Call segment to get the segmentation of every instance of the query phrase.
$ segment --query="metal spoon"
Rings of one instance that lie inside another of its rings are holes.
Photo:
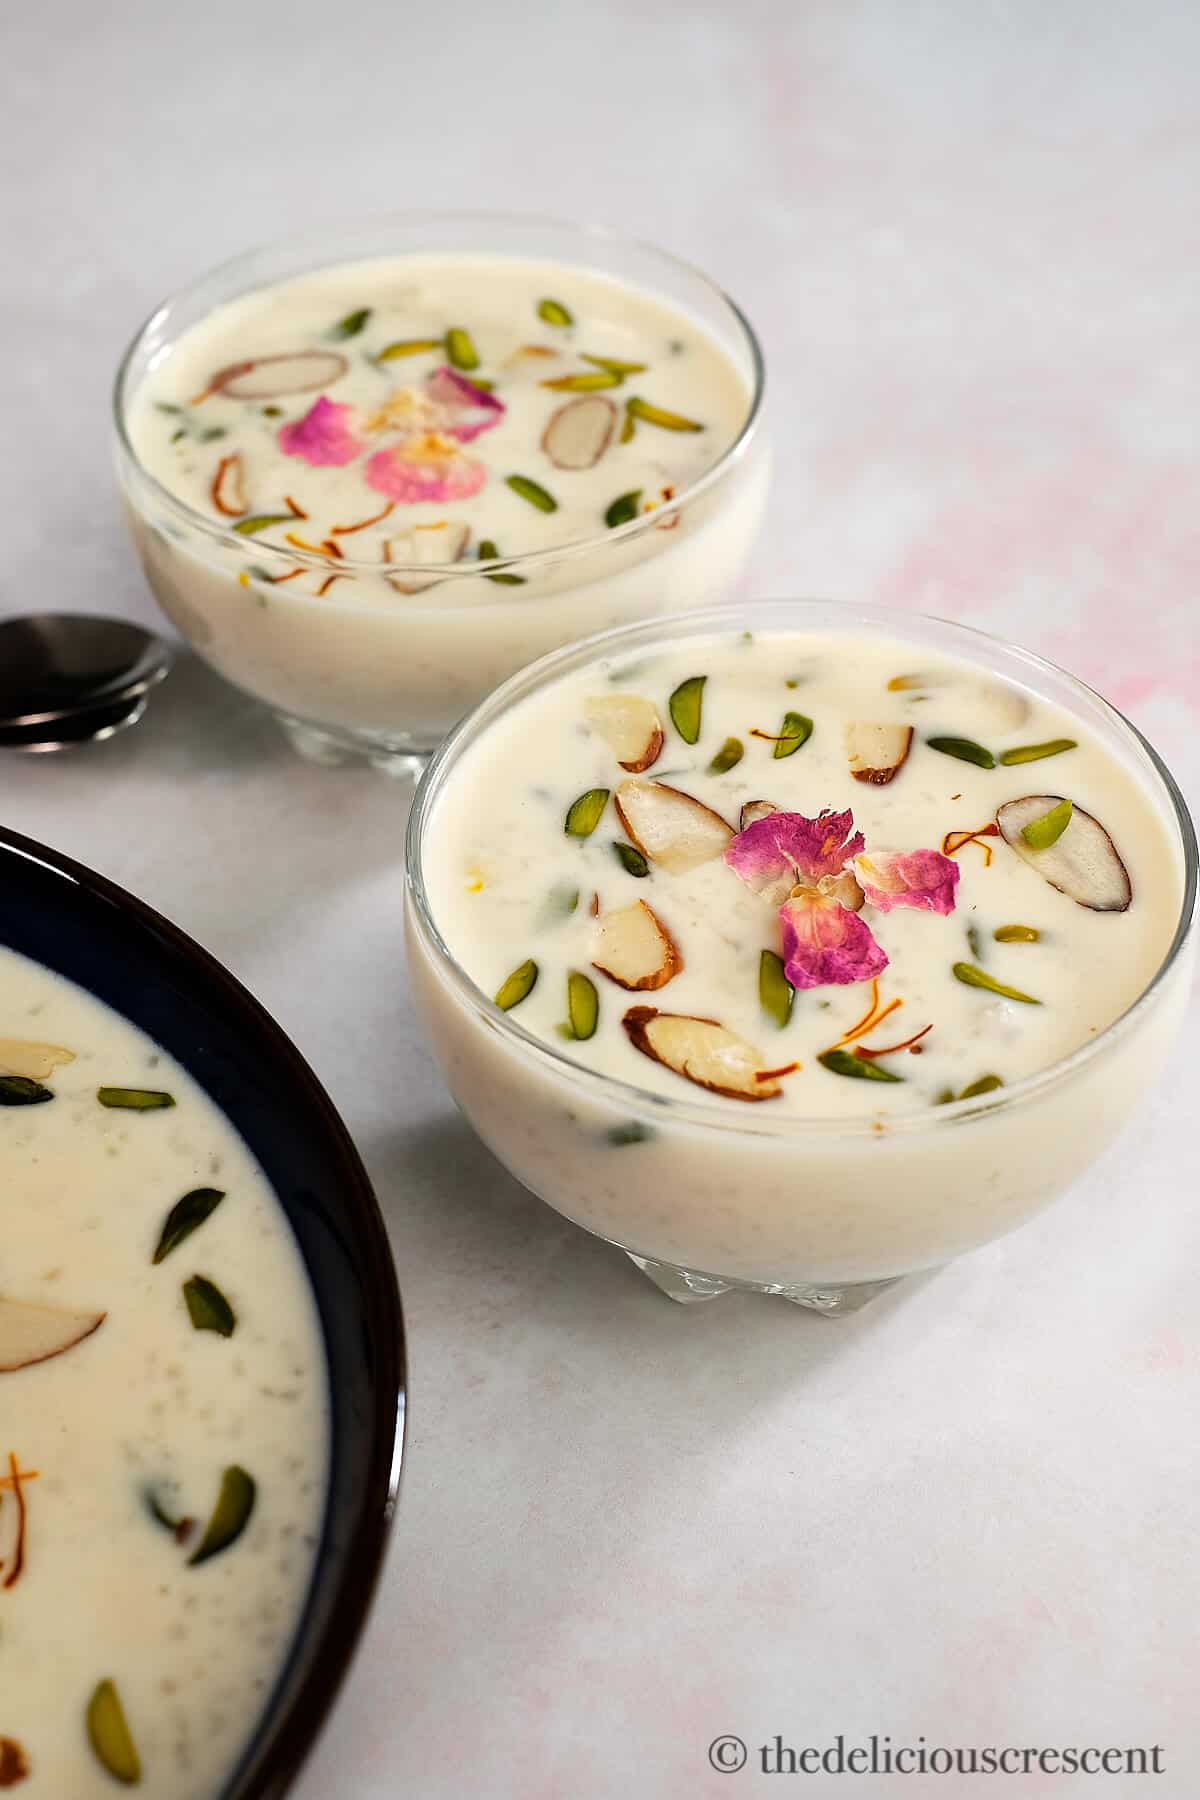
[[[0,747],[48,751],[107,737],[140,719],[150,690],[167,676],[174,657],[167,643],[130,621],[86,615],[38,614],[0,621]]]

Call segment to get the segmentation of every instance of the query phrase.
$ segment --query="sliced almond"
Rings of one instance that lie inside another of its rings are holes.
[[[0,1073],[23,1077],[42,1083],[57,1067],[75,1060],[75,1053],[63,1047],[41,1042],[16,1039],[0,1039]]]
[[[200,399],[219,392],[236,399],[270,399],[313,391],[329,386],[345,374],[349,367],[347,358],[336,352],[311,350],[251,359],[223,367],[212,376]]]
[[[397,563],[407,565],[452,565],[460,560],[466,548],[469,537],[469,528],[464,522],[444,522],[413,527],[408,533],[383,540],[380,557],[384,563]],[[418,593],[437,583],[441,576],[435,573],[428,578],[390,573],[385,578],[398,591],[410,595]]]
[[[640,901],[604,914],[597,923],[592,940],[592,965],[622,987],[631,991],[657,990],[666,985],[683,967],[683,959],[667,928],[647,903]]]
[[[739,821],[739,829],[744,832],[750,824],[777,812],[781,809],[774,803],[766,800],[753,800],[743,804],[740,810]]]
[[[616,405],[602,395],[590,394],[569,401],[552,414],[542,437],[542,449],[557,468],[568,470],[586,470],[596,465],[611,443],[618,415]]]
[[[1039,850],[1031,848],[1022,837],[1022,829],[1060,803],[1061,795],[1028,795],[999,807],[995,822],[1009,847],[1054,887],[1087,909],[1099,911],[1127,911],[1133,897],[1130,876],[1107,831],[1092,815],[1075,805],[1067,828],[1052,846]]]
[[[11,1372],[62,1354],[92,1334],[105,1319],[105,1312],[85,1312],[0,1298],[0,1373]]]
[[[601,735],[612,750],[622,768],[633,774],[642,773],[658,759],[664,742],[663,727],[652,701],[634,694],[615,694],[588,698],[584,705],[589,724]]]
[[[622,1023],[633,1046],[643,1054],[710,1092],[741,1100],[758,1101],[778,1096],[783,1091],[778,1080],[756,1078],[764,1069],[764,1056],[755,1046],[712,1019],[658,1012],[654,1007],[636,1006],[624,1013]]]
[[[211,498],[216,509],[227,517],[241,517],[248,509],[244,488],[242,456],[238,452],[220,459],[211,487]]]
[[[671,873],[683,873],[722,854],[735,833],[723,818],[692,796],[661,782],[630,780],[619,785],[613,801],[626,834],[648,859]]]
[[[913,736],[912,726],[856,721],[849,722],[846,728],[846,744],[851,774],[855,780],[876,785],[885,785],[892,780],[907,759]]]

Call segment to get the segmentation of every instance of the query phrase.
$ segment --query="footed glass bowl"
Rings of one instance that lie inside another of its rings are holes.
[[[889,1117],[882,1131],[871,1116],[812,1117],[692,1098],[681,1081],[678,1099],[592,1070],[522,1028],[518,1013],[500,1011],[459,966],[431,911],[426,878],[431,816],[464,755],[502,714],[538,689],[602,655],[630,662],[666,640],[661,621],[609,633],[542,660],[496,692],[450,736],[427,771],[410,816],[407,856],[407,925],[411,985],[431,1046],[453,1096],[486,1144],[525,1186],[575,1222],[626,1251],[639,1268],[677,1301],[699,1300],[739,1287],[766,1291],[831,1315],[852,1310],[904,1274],[935,1267],[1018,1226],[1067,1188],[1105,1149],[1160,1072],[1186,1005],[1194,946],[1198,858],[1194,829],[1176,785],[1155,752],[1126,720],[1084,684],[1029,653],[958,625],[883,610],[798,601],[753,604],[683,616],[671,622],[670,645],[715,632],[809,631],[904,639],[1019,683],[1079,719],[1133,773],[1177,853],[1183,898],[1172,942],[1153,977],[1121,1017],[1076,1051],[1027,1079],[949,1104]]]
[[[161,303],[132,341],[117,372],[114,400],[116,468],[128,522],[147,580],[163,610],[198,653],[226,678],[270,707],[299,752],[329,764],[364,757],[390,773],[412,772],[465,712],[521,667],[548,651],[604,628],[714,600],[728,591],[751,549],[764,511],[769,468],[761,411],[765,373],[758,341],[740,309],[704,275],[658,250],[604,231],[521,216],[404,213],[317,232],[236,258]],[[669,504],[561,545],[481,562],[471,547],[467,561],[438,565],[380,561],[378,549],[355,556],[353,537],[340,539],[338,561],[237,533],[236,524],[189,505],[170,492],[140,460],[129,425],[142,384],[170,357],[189,328],[232,300],[302,274],[411,255],[489,254],[569,267],[625,283],[673,307],[707,329],[745,384],[749,405],[737,437],[700,478],[681,488]],[[338,581],[326,594],[296,575],[333,571]]]

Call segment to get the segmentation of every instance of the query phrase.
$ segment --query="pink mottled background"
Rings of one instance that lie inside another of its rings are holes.
[[[704,1749],[718,1733],[824,1744],[837,1732],[964,1742],[1163,1744],[1167,1775],[1099,1784],[1122,1800],[1200,1793],[1196,1421],[1200,1415],[1194,1058],[1186,1051],[1122,1145],[1061,1205],[1018,1235],[834,1328],[772,1303],[732,1299],[689,1313],[658,1300],[624,1263],[523,1195],[459,1124],[425,1057],[406,1001],[397,916],[402,797],[384,783],[290,761],[256,710],[195,667],[184,667],[138,733],[77,761],[0,766],[0,816],[113,872],[195,932],[264,997],[329,1082],[375,1174],[399,1260],[413,1338],[413,1430],[395,1552],[363,1656],[297,1798],[684,1799],[789,1791],[788,1778],[712,1773]],[[120,531],[107,470],[106,388],[122,342],[159,294],[225,254],[329,214],[418,205],[522,207],[607,220],[692,257],[720,277],[759,324],[769,356],[779,475],[749,585],[928,608],[1009,634],[1079,671],[1128,711],[1200,797],[1200,204],[1200,11],[1160,0],[565,0],[428,7],[298,0],[188,7],[50,0],[6,19],[0,137],[5,169],[4,609],[79,605],[153,616]],[[841,1778],[807,1785],[838,1797],[1085,1794],[1096,1781]]]

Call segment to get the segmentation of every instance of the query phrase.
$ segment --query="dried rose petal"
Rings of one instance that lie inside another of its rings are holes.
[[[785,979],[795,988],[808,989],[828,984],[845,985],[876,977],[888,966],[888,958],[860,916],[814,890],[804,890],[780,908]]]
[[[884,913],[899,907],[910,907],[947,915],[955,910],[959,867],[947,856],[933,849],[918,849],[910,852],[874,852],[857,855],[854,860],[854,873],[869,902]]]
[[[776,812],[752,822],[734,838],[725,851],[725,860],[735,873],[755,891],[771,899],[783,899],[800,876],[814,883],[827,876],[834,876],[866,846],[861,832],[853,832],[853,815],[849,810],[839,813],[824,811],[817,820],[792,812]]]
[[[369,486],[397,503],[444,502],[468,498],[483,488],[487,473],[484,465],[464,455],[456,445],[440,434],[432,432],[403,440],[371,456],[366,465],[366,479]]]
[[[507,410],[505,404],[492,393],[476,385],[465,376],[445,364],[431,375],[426,384],[427,397],[441,410],[439,428],[460,443],[471,442],[482,433],[498,424]]]
[[[303,418],[284,425],[278,433],[279,444],[285,454],[303,457],[312,466],[340,466],[350,463],[360,452],[363,447],[349,426],[348,419],[353,410],[349,404],[335,402],[321,394]]]

